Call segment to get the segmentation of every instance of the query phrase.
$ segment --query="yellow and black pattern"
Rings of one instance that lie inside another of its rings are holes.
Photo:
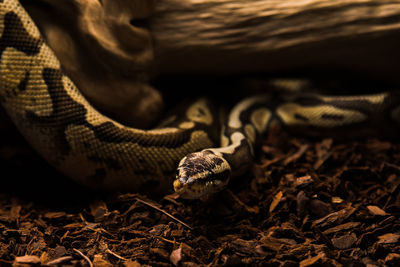
[[[324,134],[329,135],[348,137],[350,132],[352,137],[364,136],[369,135],[376,136],[397,137],[399,130],[399,116],[398,112],[400,103],[400,95],[398,91],[394,91],[368,95],[348,96],[325,96],[313,94],[305,94],[299,95],[287,102],[281,104],[276,108],[275,113],[281,124],[298,132],[305,133],[309,135],[320,135]]]
[[[284,101],[276,101],[268,96],[258,96],[245,99],[233,108],[223,128],[221,139],[221,147],[215,148],[209,148],[188,155],[179,163],[177,178],[174,182],[174,189],[186,198],[197,198],[221,190],[229,181],[231,177],[239,176],[249,169],[249,163],[253,162],[254,149],[262,134],[266,132],[273,121],[279,123],[289,130],[310,135],[322,135],[337,136],[354,137],[369,135],[380,136],[397,137],[399,130],[399,115],[400,96],[398,92],[390,92],[371,95],[349,96],[325,96],[313,94],[306,94],[299,92]]]
[[[183,158],[179,164],[177,172],[177,178],[174,182],[174,188],[183,198],[196,198],[219,191],[226,186],[232,176],[239,176],[249,169],[254,157],[254,148],[262,135],[267,130],[272,118],[272,112],[267,108],[269,101],[269,96],[257,96],[247,98],[236,105],[232,110],[221,132],[221,136],[220,147],[212,148],[208,148],[201,151],[192,153]]]
[[[164,181],[171,187],[172,178],[168,181],[163,177],[172,177],[180,159],[190,152],[203,149],[215,144],[208,133],[210,128],[215,128],[213,114],[206,100],[200,99],[191,104],[186,110],[186,114],[165,128],[146,131],[126,127],[102,115],[87,102],[69,78],[62,73],[60,64],[50,49],[43,41],[36,27],[17,0],[5,0],[0,6],[0,56],[0,74],[1,86],[0,95],[2,104],[19,129],[30,143],[54,166],[68,176],[92,187],[110,190],[121,189],[137,189],[147,182],[152,181],[159,183]]]
[[[173,184],[176,191],[186,198],[197,198],[203,195],[221,190],[228,182],[231,176],[239,175],[247,169],[254,156],[254,149],[261,135],[267,131],[271,121],[279,121],[285,127],[313,132],[331,132],[338,129],[359,128],[382,130],[382,122],[396,130],[400,121],[399,93],[385,93],[367,96],[341,97],[331,97],[316,95],[301,95],[286,102],[277,103],[264,96],[251,97],[242,101],[233,108],[226,122],[222,126],[221,141],[216,141],[220,125],[215,112],[206,99],[199,99],[188,105],[180,116],[162,128],[150,130],[135,129],[122,125],[98,112],[83,96],[73,83],[63,72],[60,63],[42,38],[34,23],[17,0],[0,0],[0,102],[23,135],[42,156],[61,172],[85,185],[106,190],[138,190],[147,184],[158,185],[162,188],[171,188],[176,168],[178,173]]]

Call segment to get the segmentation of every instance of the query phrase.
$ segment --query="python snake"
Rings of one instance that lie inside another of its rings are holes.
[[[157,184],[162,188],[170,188],[176,171],[177,172],[173,187],[183,198],[197,198],[203,195],[221,190],[228,182],[230,177],[239,175],[246,171],[253,158],[255,146],[261,135],[267,131],[272,121],[278,121],[283,125],[291,128],[309,131],[328,132],[341,128],[352,127],[356,130],[365,124],[371,129],[385,131],[380,126],[383,119],[390,128],[400,122],[400,99],[398,93],[388,92],[373,95],[332,97],[317,95],[301,95],[285,103],[266,105],[269,101],[268,97],[260,96],[245,99],[235,106],[222,127],[220,141],[213,132],[219,125],[214,108],[210,106],[206,99],[198,99],[186,107],[184,113],[160,128],[149,130],[134,129],[123,125],[98,112],[84,97],[69,78],[63,72],[60,63],[42,38],[37,27],[17,0],[0,0],[0,100],[4,108],[19,130],[33,147],[52,165],[66,175],[90,187],[112,190],[139,190]]]

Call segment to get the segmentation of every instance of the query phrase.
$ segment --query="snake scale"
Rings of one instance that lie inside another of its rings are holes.
[[[261,135],[267,131],[272,121],[277,121],[289,128],[328,132],[341,128],[351,127],[356,130],[367,124],[373,129],[382,129],[379,125],[384,121],[388,127],[397,128],[400,121],[400,98],[397,92],[386,92],[372,95],[356,96],[341,96],[304,95],[294,98],[288,102],[267,106],[268,96],[258,96],[246,98],[235,106],[221,127],[215,110],[206,99],[198,99],[187,105],[182,112],[160,128],[144,130],[127,127],[100,113],[87,101],[74,84],[63,72],[59,61],[43,39],[37,27],[17,0],[0,0],[0,100],[4,108],[19,130],[33,147],[52,165],[66,175],[85,185],[95,188],[110,190],[135,190],[157,185],[163,188],[174,188],[183,198],[197,198],[203,195],[221,190],[228,182],[231,176],[237,176],[246,171],[253,158],[255,146]],[[213,133],[218,128],[222,128],[220,137]]]

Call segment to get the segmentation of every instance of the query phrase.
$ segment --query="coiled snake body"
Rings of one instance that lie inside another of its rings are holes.
[[[143,130],[127,127],[101,114],[87,102],[71,80],[63,73],[59,62],[51,50],[45,43],[34,23],[17,0],[2,0],[0,4],[0,101],[7,112],[20,131],[35,149],[49,162],[63,173],[85,185],[110,190],[122,189],[127,190],[137,190],[144,186],[155,182],[163,187],[170,187],[177,168],[176,179],[173,183],[175,190],[185,198],[196,198],[219,190],[227,184],[231,175],[238,175],[245,171],[253,155],[254,146],[257,140],[268,128],[273,117],[286,126],[328,131],[332,129],[349,126],[357,127],[368,122],[372,126],[382,118],[392,124],[400,121],[399,95],[392,92],[363,96],[345,97],[303,96],[286,103],[275,105],[273,110],[264,105],[269,100],[265,97],[251,97],[240,102],[231,112],[223,128],[219,145],[212,133],[219,123],[212,108],[205,99],[196,100],[186,108],[184,114],[162,128],[150,130]]]

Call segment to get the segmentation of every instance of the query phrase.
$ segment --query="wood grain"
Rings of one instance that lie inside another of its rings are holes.
[[[328,0],[324,1],[312,0],[305,1],[294,0],[280,1],[258,0],[163,0],[158,3],[150,27],[155,43],[155,60],[160,73],[209,73],[216,74],[260,71],[267,72],[327,71],[335,71],[356,73],[400,84],[400,79],[397,73],[397,66],[399,57],[400,23],[400,1],[345,0]]]

